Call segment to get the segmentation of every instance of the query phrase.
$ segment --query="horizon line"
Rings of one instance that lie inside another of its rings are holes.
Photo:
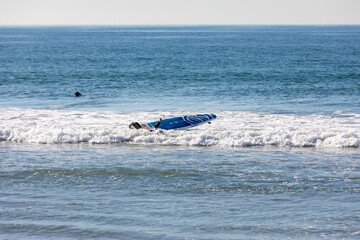
[[[0,27],[17,27],[15,26],[22,27],[46,27],[57,26],[61,27],[66,26],[117,26],[356,26],[360,25],[360,23],[331,23],[327,24],[321,23],[305,23],[301,24],[301,23],[297,24],[289,23],[291,24],[281,23],[275,23],[267,24],[269,23],[261,24],[258,23],[254,24],[195,24],[197,23],[191,24],[158,24],[154,23],[156,24],[0,24]]]

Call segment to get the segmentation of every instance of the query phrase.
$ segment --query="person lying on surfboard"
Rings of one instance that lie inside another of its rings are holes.
[[[130,129],[136,129],[136,130],[140,129],[144,129],[152,131],[154,130],[152,129],[146,124],[140,124],[137,122],[132,122],[129,126]],[[161,123],[162,119],[161,117],[154,127],[154,129],[157,129]]]

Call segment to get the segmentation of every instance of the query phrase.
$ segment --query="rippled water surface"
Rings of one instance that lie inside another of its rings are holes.
[[[350,26],[95,26],[67,27],[0,27],[0,239],[360,239],[360,44],[360,26]],[[218,118],[211,123],[184,130],[156,132],[128,129],[132,121],[151,122],[159,119],[200,113],[214,113]],[[75,91],[80,91],[84,96],[75,98]]]
[[[41,145],[1,143],[1,207],[0,229],[4,238],[15,239],[25,238],[34,239],[80,239],[255,239],[277,239],[281,238],[320,239],[324,238],[337,239],[347,238],[352,239],[359,237],[359,221],[360,155],[356,150],[318,151],[303,149],[254,148],[246,149],[231,149],[193,148],[117,145],[90,145],[84,144],[47,146]]]
[[[188,110],[212,110],[261,111],[283,113],[305,113],[330,114],[338,111],[355,113],[359,112],[360,70],[360,26],[180,26],[131,26],[85,27],[0,27],[0,106],[6,106],[92,110],[97,109],[121,111]],[[85,97],[76,101],[71,97],[75,91],[80,91]]]

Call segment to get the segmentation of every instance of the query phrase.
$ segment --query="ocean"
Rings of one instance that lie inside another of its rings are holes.
[[[360,239],[360,25],[300,26],[235,26],[0,26],[0,239]],[[183,130],[154,131],[128,129],[130,122],[150,122],[172,117],[204,113],[215,113],[218,118],[211,123]],[[78,90],[82,97],[73,96]]]

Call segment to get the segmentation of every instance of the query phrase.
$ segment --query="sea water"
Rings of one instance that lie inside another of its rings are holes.
[[[99,26],[45,27],[0,27],[0,239],[355,239],[360,238],[360,26]],[[156,132],[129,129],[128,124],[134,121],[147,122],[165,118],[200,113],[214,113],[219,117],[214,121],[191,129]],[[83,96],[75,98],[75,91],[81,92]]]

